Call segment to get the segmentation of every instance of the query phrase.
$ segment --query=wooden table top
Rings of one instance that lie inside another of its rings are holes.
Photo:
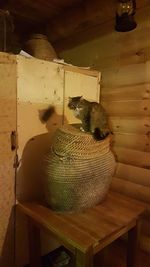
[[[129,198],[114,192],[110,192],[106,200],[101,204],[89,209],[87,209],[81,212],[69,213],[61,213],[63,214],[56,213],[50,209],[40,204],[29,202],[31,203],[18,203],[18,208],[25,214],[29,217],[43,229],[47,230],[59,238],[60,241],[73,251],[76,247],[83,252],[87,251],[92,246],[94,254],[119,237],[135,226],[137,220],[140,215],[144,212],[146,208],[144,204],[138,201]]]

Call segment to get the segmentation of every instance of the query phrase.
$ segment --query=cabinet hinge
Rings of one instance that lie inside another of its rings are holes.
[[[16,131],[12,131],[11,134],[11,150],[13,151],[18,148],[18,135]]]
[[[16,154],[14,159],[14,163],[13,166],[15,169],[19,167],[20,161],[19,163],[18,155]]]

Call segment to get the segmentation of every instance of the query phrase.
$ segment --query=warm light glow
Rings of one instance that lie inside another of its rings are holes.
[[[119,2],[117,10],[117,14],[120,16],[125,13],[128,13],[126,14],[131,15],[133,12],[133,2],[132,1],[128,1],[126,2],[122,3],[124,2]]]

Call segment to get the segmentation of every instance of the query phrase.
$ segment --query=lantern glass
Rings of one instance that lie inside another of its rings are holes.
[[[116,13],[116,21],[115,30],[121,32],[125,32],[130,31],[136,28],[137,25],[134,19],[135,9],[135,1],[133,0],[119,0]]]

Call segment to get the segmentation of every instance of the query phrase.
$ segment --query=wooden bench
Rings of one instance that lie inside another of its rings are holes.
[[[126,197],[119,194],[110,192],[106,200],[101,204],[81,212],[77,212],[72,214],[62,213],[64,214],[59,214],[44,206],[36,203],[20,203],[17,205],[20,211],[27,215],[29,223],[28,227],[29,235],[29,247],[30,267],[41,267],[40,234],[40,230],[46,230],[53,235],[67,248],[75,255],[75,267],[89,267],[93,266],[93,256],[122,235],[128,233],[127,265],[127,267],[133,267],[137,266],[137,252],[140,229],[140,218],[146,207],[140,202]]]

